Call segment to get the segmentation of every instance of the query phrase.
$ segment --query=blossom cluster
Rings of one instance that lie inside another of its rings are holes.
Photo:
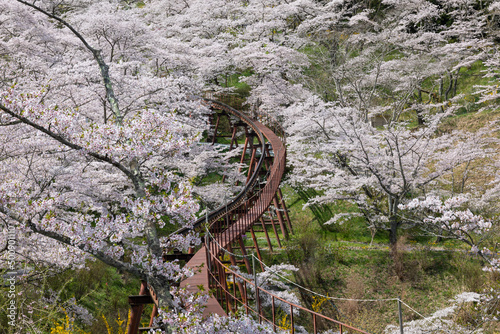
[[[254,333],[261,334],[274,333],[271,326],[260,324],[250,317],[243,315],[224,317],[214,314],[203,318],[203,311],[209,296],[206,292],[191,293],[185,289],[172,288],[172,295],[174,299],[174,304],[178,306],[177,309],[167,312],[160,310],[159,315],[155,321],[156,324],[167,323],[171,328],[173,333],[178,334],[185,333],[187,334],[196,333],[200,334],[209,333],[217,334],[224,333],[228,334],[233,333]],[[151,330],[152,333],[163,333],[163,330]]]
[[[489,271],[500,271],[500,260],[496,254],[485,247],[480,248],[480,243],[484,240],[476,237],[484,234],[492,228],[492,221],[486,219],[482,216],[474,213],[466,206],[469,199],[467,196],[463,195],[454,196],[444,200],[437,196],[433,195],[429,195],[424,198],[416,198],[410,201],[406,204],[399,204],[399,210],[405,210],[428,225],[430,231],[438,231],[442,235],[443,231],[447,233],[447,237],[455,238],[463,241],[471,247],[471,251],[482,256],[489,264],[484,270]]]
[[[480,215],[473,214],[469,208],[461,209],[469,200],[466,196],[453,196],[443,201],[437,196],[430,195],[422,199],[416,198],[405,204],[398,205],[401,210],[424,210],[430,213],[424,218],[424,222],[437,224],[442,228],[455,233],[460,236],[464,232],[486,233],[492,227],[492,223]]]

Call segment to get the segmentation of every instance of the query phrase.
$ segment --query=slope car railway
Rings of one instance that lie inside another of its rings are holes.
[[[297,314],[308,314],[309,323],[305,324],[301,320],[301,325],[314,334],[328,329],[344,333],[368,333],[281,298],[275,292],[265,290],[256,283],[256,264],[251,264],[248,249],[252,249],[259,261],[260,269],[264,271],[260,248],[255,232],[264,233],[268,250],[273,251],[272,238],[280,248],[282,238],[287,239],[292,231],[292,227],[281,191],[279,187],[285,169],[286,153],[284,130],[274,118],[261,112],[244,113],[230,106],[235,104],[233,98],[225,96],[207,96],[203,102],[213,111],[212,120],[213,130],[207,138],[212,144],[216,143],[218,137],[230,138],[230,149],[239,147],[237,134],[244,132],[245,140],[240,162],[245,163],[248,169],[245,188],[229,202],[197,220],[191,229],[183,228],[174,233],[185,234],[193,230],[204,236],[202,245],[196,252],[192,248],[186,255],[174,249],[164,255],[164,260],[177,259],[187,261],[186,265],[193,268],[201,268],[201,271],[181,282],[181,286],[196,293],[201,285],[205,291],[215,291],[209,299],[203,315],[216,314],[223,316],[242,311],[262,323],[267,323],[275,330],[285,330],[295,333]],[[154,291],[143,281],[138,296],[128,296],[131,307],[131,315],[127,333],[132,334],[148,331],[152,328],[158,305]],[[149,327],[140,327],[140,320],[145,304],[154,304]],[[250,279],[234,269],[240,264],[255,279]],[[283,328],[283,321],[278,321],[278,315],[283,313],[284,308],[288,315],[286,328]],[[221,131],[222,118],[226,118],[230,131]],[[252,246],[247,246],[244,240],[249,232],[253,242]],[[270,306],[263,307],[262,302],[265,298]]]

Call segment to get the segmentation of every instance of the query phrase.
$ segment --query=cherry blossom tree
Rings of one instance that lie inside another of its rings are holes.
[[[140,20],[140,7],[128,8],[119,2],[51,2],[2,1],[2,42],[6,49],[0,104],[2,161],[0,195],[0,214],[2,218],[2,234],[6,234],[9,227],[15,227],[19,262],[50,265],[58,267],[83,266],[88,255],[148,282],[158,295],[160,307],[176,309],[170,294],[170,283],[191,274],[176,262],[163,262],[163,248],[168,246],[164,230],[167,224],[185,226],[192,222],[199,207],[193,197],[191,183],[168,164],[186,152],[200,139],[206,123],[202,115],[207,111],[191,92],[199,86],[196,81],[179,73],[164,76],[158,64],[165,53],[146,43],[161,38],[152,27]],[[200,242],[195,234],[176,239],[176,247],[185,248]]]
[[[9,228],[15,227],[18,243],[16,250],[19,262],[36,266],[47,265],[55,268],[82,267],[89,255],[148,282],[158,295],[161,306],[176,314],[180,306],[172,299],[170,283],[192,273],[175,262],[162,262],[163,249],[172,245],[165,237],[172,228],[167,225],[189,226],[199,209],[196,197],[209,206],[228,200],[238,188],[222,184],[203,185],[203,176],[214,170],[236,180],[239,176],[229,161],[236,151],[226,153],[224,148],[212,148],[198,143],[207,127],[207,111],[199,97],[204,89],[217,89],[221,77],[252,67],[271,76],[274,69],[287,68],[287,49],[274,43],[251,57],[246,56],[257,44],[257,35],[233,52],[236,39],[231,29],[245,30],[245,24],[239,16],[247,7],[242,3],[221,2],[221,8],[196,1],[181,4],[165,1],[138,2],[108,1],[19,1],[0,1],[2,58],[0,114],[1,158],[0,215],[2,219],[2,234],[7,235]],[[185,249],[201,242],[195,234],[173,239],[177,248]],[[197,26],[206,16],[218,19],[216,27]],[[291,57],[303,58],[295,50]]]
[[[395,243],[397,230],[403,223],[398,214],[398,206],[407,196],[435,185],[438,178],[450,172],[456,166],[468,161],[485,156],[489,151],[486,145],[491,141],[482,133],[471,134],[456,132],[449,134],[437,135],[439,124],[450,113],[430,115],[426,119],[427,126],[413,129],[409,128],[407,122],[393,122],[380,129],[373,127],[365,118],[366,114],[354,108],[343,108],[331,103],[325,103],[315,96],[296,108],[307,108],[313,111],[310,115],[296,118],[289,128],[291,135],[288,140],[291,146],[291,160],[294,166],[294,174],[290,180],[294,183],[316,188],[323,193],[312,202],[326,203],[336,200],[347,200],[357,205],[369,222],[379,228],[389,228],[391,243]]]
[[[418,219],[420,225],[426,225],[426,230],[438,234],[444,237],[457,239],[462,241],[471,247],[471,251],[479,255],[485,260],[488,265],[483,269],[487,271],[500,271],[500,260],[487,248],[481,245],[487,240],[487,235],[492,227],[492,222],[480,215],[473,213],[466,205],[469,200],[465,195],[454,196],[443,201],[438,196],[430,195],[424,198],[416,198],[404,204],[399,204],[399,209],[406,211],[407,219]]]
[[[346,2],[327,2],[323,6],[333,6],[336,14],[322,14],[301,24],[297,30],[302,34],[312,35],[312,60],[324,73],[313,71],[308,85],[316,94],[305,92],[296,96],[296,101],[282,112],[289,135],[290,157],[294,170],[291,180],[292,185],[309,187],[322,191],[321,195],[312,199],[309,203],[327,203],[337,200],[346,200],[355,204],[363,214],[372,228],[389,230],[391,245],[396,242],[398,228],[414,226],[412,222],[402,220],[398,214],[398,205],[407,198],[426,192],[447,182],[443,176],[451,173],[457,166],[495,155],[488,143],[495,140],[489,135],[497,126],[492,125],[474,133],[457,131],[443,132],[440,127],[444,120],[458,112],[463,97],[453,92],[460,68],[488,58],[491,42],[483,36],[485,13],[474,9],[470,2],[441,1],[436,4],[425,1],[381,1],[385,8],[384,15],[378,15],[377,10],[360,3]],[[449,16],[445,23],[441,20],[445,14]],[[448,88],[443,88],[445,78]]]
[[[178,319],[169,325],[182,326],[183,321],[208,331],[208,325],[199,323],[200,309],[183,308],[196,315],[188,319],[176,311],[183,293],[172,297],[169,282],[190,274],[175,263],[163,263],[161,257],[169,225],[188,225],[200,209],[197,198],[208,207],[216,206],[239,190],[231,182],[206,185],[203,178],[213,170],[235,180],[240,176],[229,162],[236,152],[200,144],[207,127],[207,109],[199,101],[204,90],[233,93],[228,77],[246,83],[250,88],[248,103],[279,116],[287,129],[292,185],[316,188],[321,194],[311,204],[345,200],[355,203],[373,228],[390,230],[390,241],[395,244],[398,229],[416,224],[414,220],[401,218],[401,204],[442,186],[456,167],[493,156],[489,133],[496,129],[494,124],[477,132],[443,131],[440,124],[462,107],[463,97],[455,92],[463,70],[481,61],[486,67],[485,77],[496,79],[499,63],[494,41],[498,5],[495,1],[443,0],[393,1],[229,0],[170,0],[130,1],[58,0],[14,1],[0,0],[0,160],[0,213],[3,235],[8,235],[7,226],[16,226],[19,259],[58,267],[83,266],[87,254],[149,282],[159,294],[162,306],[170,307]],[[498,93],[495,86],[477,86],[478,102],[495,109]],[[492,200],[498,193],[497,182],[480,195],[484,203]],[[181,249],[200,242],[196,234],[175,241]],[[219,330],[223,321],[219,319],[211,330]],[[251,323],[248,331],[261,331]],[[494,164],[489,171],[498,172]]]

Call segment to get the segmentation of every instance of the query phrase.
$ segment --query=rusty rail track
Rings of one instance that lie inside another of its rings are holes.
[[[286,154],[284,130],[271,116],[260,113],[246,114],[222,102],[221,96],[208,96],[203,102],[213,110],[218,110],[229,118],[231,116],[244,124],[246,137],[241,161],[250,150],[247,182],[245,188],[227,204],[220,207],[194,222],[192,228],[182,228],[174,233],[184,234],[194,230],[205,236],[203,246],[191,258],[186,265],[194,268],[201,266],[201,272],[182,282],[181,285],[194,293],[201,284],[206,291],[216,291],[209,300],[204,315],[216,313],[225,316],[242,310],[248,315],[253,315],[258,321],[268,323],[274,330],[285,329],[277,324],[277,304],[288,309],[289,322],[288,331],[295,333],[297,311],[310,316],[308,328],[315,334],[319,331],[319,321],[322,328],[337,330],[341,333],[368,333],[294,303],[285,300],[271,291],[266,291],[253,280],[246,278],[234,269],[238,262],[232,252],[234,248],[238,247],[243,259],[243,264],[249,274],[255,274],[255,266],[251,266],[248,259],[246,246],[242,236],[250,231],[254,242],[253,246],[260,260],[260,251],[253,227],[260,224],[266,237],[269,248],[272,252],[272,246],[266,225],[271,225],[275,236],[281,248],[277,225],[283,238],[288,238],[288,233],[293,231],[290,222],[279,186],[285,170]],[[128,333],[133,334],[151,327],[138,329],[141,310],[139,296],[135,296],[131,303],[133,309]],[[150,296],[149,303],[155,303],[154,293],[143,283],[140,294]],[[264,297],[271,301],[271,306],[266,311],[260,302]],[[219,120],[218,116],[214,133],[213,143],[215,142]],[[266,223],[263,217],[267,213],[270,217],[271,224]],[[156,313],[156,305],[154,305],[150,326]],[[225,260],[229,253],[230,267]],[[208,233],[204,233],[208,223]],[[278,219],[273,221],[273,214]],[[249,296],[249,290],[254,292]],[[263,180],[265,185],[260,187]],[[276,210],[271,212],[271,207]]]

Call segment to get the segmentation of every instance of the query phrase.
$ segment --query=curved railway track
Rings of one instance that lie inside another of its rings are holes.
[[[316,333],[320,330],[331,329],[336,330],[340,333],[368,333],[335,320],[279,297],[275,292],[265,290],[256,283],[256,266],[250,264],[247,248],[252,247],[260,260],[260,247],[255,234],[254,226],[259,226],[265,234],[268,248],[272,251],[271,234],[281,248],[279,229],[282,238],[287,238],[292,229],[279,186],[285,169],[286,153],[284,131],[273,118],[262,113],[244,113],[230,106],[231,101],[220,101],[224,98],[211,96],[204,99],[204,103],[215,113],[212,143],[216,141],[220,118],[226,116],[228,125],[232,126],[231,147],[238,146],[236,135],[238,127],[243,127],[245,134],[245,141],[241,161],[248,160],[247,182],[243,190],[229,202],[197,220],[191,228],[182,228],[174,233],[184,234],[194,230],[204,236],[204,241],[200,249],[194,254],[182,254],[175,252],[164,256],[165,260],[174,258],[187,260],[186,265],[195,268],[201,267],[201,271],[182,282],[181,286],[193,292],[198,291],[198,286],[203,286],[205,291],[216,291],[208,302],[204,315],[215,313],[224,316],[240,311],[252,316],[260,322],[268,323],[275,331],[283,328],[278,326],[276,316],[284,310],[289,315],[287,330],[294,334],[297,314],[309,314],[310,323],[305,326],[311,332]],[[151,327],[157,308],[154,292],[143,281],[139,296],[130,296],[129,301],[132,308],[128,334],[135,334],[152,328],[139,328],[139,323],[144,303],[154,303],[150,324]],[[245,267],[248,274],[253,274],[255,279],[249,279],[234,269],[239,262]],[[254,246],[246,246],[244,237],[250,231]],[[237,247],[242,261],[238,261],[234,251]],[[266,298],[270,307],[263,307],[261,302]],[[269,226],[273,228],[268,234]]]

